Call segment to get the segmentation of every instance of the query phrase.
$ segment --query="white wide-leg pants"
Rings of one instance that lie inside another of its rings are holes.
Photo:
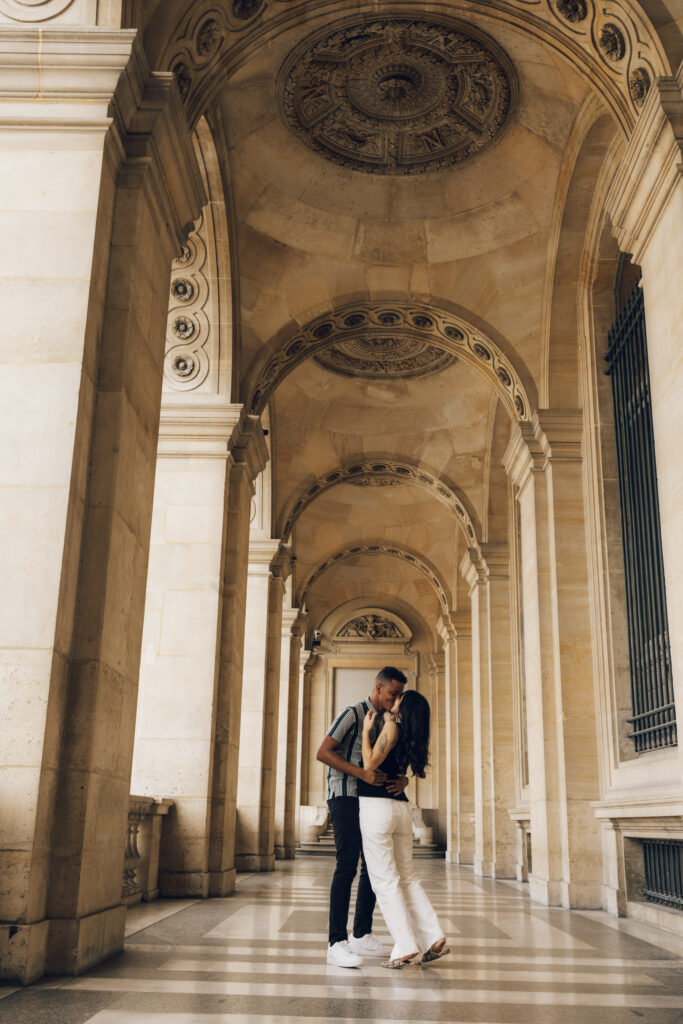
[[[411,814],[409,803],[386,798],[359,797],[359,810],[363,849],[371,883],[385,921],[394,941],[391,959],[397,959],[419,952],[424,953],[444,935],[435,912],[421,884],[415,875],[412,852],[413,846]]]

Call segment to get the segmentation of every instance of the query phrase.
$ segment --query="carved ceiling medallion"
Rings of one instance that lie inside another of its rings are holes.
[[[445,168],[478,152],[498,134],[510,111],[516,82],[510,61],[494,42],[469,27],[454,27],[425,20],[386,18],[347,25],[292,53],[279,76],[280,101],[286,124],[306,146],[343,166],[375,174],[407,174]]]
[[[335,374],[358,379],[392,381],[421,378],[440,372],[456,363],[456,356],[417,338],[388,336],[368,334],[360,334],[323,351],[314,358],[317,364]]]

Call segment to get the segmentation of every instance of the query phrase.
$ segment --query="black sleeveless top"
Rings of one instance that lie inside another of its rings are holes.
[[[404,802],[408,802],[408,799],[404,792],[397,796],[387,791],[386,784],[379,786],[370,785],[359,778],[357,781],[357,790],[358,796],[386,798]],[[396,748],[394,746],[378,769],[387,775],[388,779],[392,779],[404,773],[398,764],[396,757]]]

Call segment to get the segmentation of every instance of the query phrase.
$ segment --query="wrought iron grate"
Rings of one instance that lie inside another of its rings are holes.
[[[643,847],[645,883],[642,893],[648,901],[683,910],[683,841],[649,839],[641,841]]]
[[[638,752],[677,744],[676,718],[672,685],[670,652],[652,416],[643,293],[641,287],[635,287],[609,334],[609,347],[606,359],[611,380],[614,413],[625,575],[632,705],[632,738]]]

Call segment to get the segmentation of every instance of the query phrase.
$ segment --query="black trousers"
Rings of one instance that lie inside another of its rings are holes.
[[[334,835],[336,850],[336,866],[331,886],[330,897],[329,940],[330,945],[347,939],[347,926],[352,884],[357,871],[359,856],[361,860],[361,869],[356,900],[353,929],[354,936],[359,938],[372,931],[372,919],[376,898],[370,882],[363,854],[359,821],[359,805],[357,797],[339,796],[327,800]]]

